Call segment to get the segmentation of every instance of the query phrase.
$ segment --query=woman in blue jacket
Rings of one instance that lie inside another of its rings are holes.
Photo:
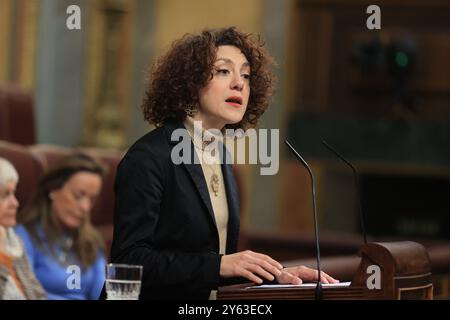
[[[100,234],[95,230],[90,221],[90,211],[101,189],[104,171],[101,165],[91,158],[85,155],[80,154],[65,158],[55,168],[51,170],[41,179],[36,193],[30,204],[19,216],[20,225],[16,227],[17,234],[22,238],[31,264],[38,279],[46,291],[47,299],[98,299],[105,278],[104,271],[105,266],[104,245]]]

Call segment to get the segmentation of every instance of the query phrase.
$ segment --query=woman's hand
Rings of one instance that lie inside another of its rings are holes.
[[[244,277],[258,284],[263,282],[262,278],[272,281],[275,279],[274,276],[282,276],[282,265],[273,259],[266,255],[247,250],[238,253],[222,256],[220,268],[220,277]]]
[[[276,277],[278,283],[283,284],[294,284],[298,285],[306,281],[310,282],[314,282],[318,280],[318,273],[316,269],[312,269],[305,266],[297,266],[295,267],[289,267],[283,269],[281,275]],[[322,271],[321,273],[321,277],[320,281],[325,284],[338,283],[339,281],[333,278],[327,274]]]

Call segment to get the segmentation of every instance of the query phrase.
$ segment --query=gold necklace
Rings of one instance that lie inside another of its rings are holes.
[[[211,152],[211,150],[205,150],[208,145],[210,143],[214,141],[215,137],[212,137],[210,141],[208,142],[204,141],[203,140],[201,145],[196,144],[196,139],[194,139],[194,135],[195,133],[188,130],[189,133],[192,139],[194,146],[199,149],[202,160],[205,166],[207,167],[211,165],[204,161],[204,153],[207,152]],[[218,195],[219,189],[219,177],[218,175],[213,168],[214,164],[214,161],[209,169],[210,169],[212,173],[212,174],[209,181],[211,189],[213,192],[215,197],[219,196]]]
[[[73,238],[69,236],[68,237],[64,237],[59,240],[59,250],[58,259],[60,263],[64,265],[68,264],[72,252],[71,252],[73,244]]]
[[[215,196],[217,197],[219,190],[219,178],[217,174],[216,174],[214,170],[212,176],[211,174],[210,182],[211,188],[214,193]]]
[[[203,165],[207,167],[211,172],[211,175],[209,181],[211,189],[216,197],[218,196],[219,188],[219,175],[217,174],[215,169],[216,163],[215,161],[212,161],[213,157],[212,155],[209,162],[204,156],[206,152],[212,152],[204,149],[202,149],[202,155]]]

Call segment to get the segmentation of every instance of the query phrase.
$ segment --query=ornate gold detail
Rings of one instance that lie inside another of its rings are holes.
[[[22,10],[20,23],[22,24],[21,44],[20,48],[21,50],[20,57],[21,59],[17,63],[19,70],[17,70],[18,80],[22,87],[29,89],[34,88],[37,51],[39,10],[40,2],[38,1],[31,1],[21,0],[19,3]]]
[[[32,1],[20,0],[16,1],[10,0],[0,0],[0,49],[0,83],[15,83],[24,88],[31,89],[34,87],[35,70],[36,62],[37,36],[39,9],[40,3],[37,1]]]
[[[213,173],[210,180],[210,184],[215,196],[217,197],[217,194],[219,190],[219,178],[217,174],[215,173]]]
[[[131,27],[134,11],[134,1],[114,0],[98,0],[93,3],[92,13],[89,19],[89,44],[88,83],[87,102],[85,116],[84,145],[119,149],[125,147],[126,143],[129,116],[128,111],[131,61],[130,56],[132,33]]]
[[[0,47],[3,50],[0,50],[0,83],[5,83],[9,81],[10,51],[11,45],[10,41],[11,35],[11,22],[12,0],[0,0]]]

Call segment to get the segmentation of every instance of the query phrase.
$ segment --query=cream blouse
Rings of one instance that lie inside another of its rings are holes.
[[[219,151],[216,149],[206,148],[202,144],[201,136],[194,140],[194,118],[187,116],[184,124],[193,139],[195,151],[201,163],[202,170],[207,184],[219,237],[219,254],[226,254],[227,229],[228,223],[228,205],[227,198],[222,171],[220,162]],[[221,136],[208,134],[210,133],[202,129],[202,135],[207,135],[208,139],[212,138],[221,140]],[[214,193],[212,178],[213,174],[216,174],[218,178],[218,183],[215,185],[219,188]]]

